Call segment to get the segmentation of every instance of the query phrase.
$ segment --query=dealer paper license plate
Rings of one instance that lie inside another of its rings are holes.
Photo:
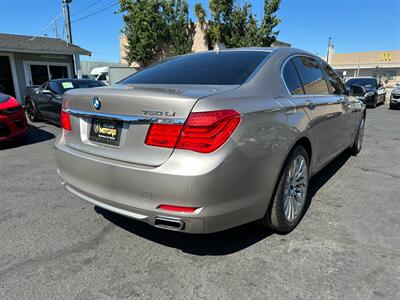
[[[119,146],[122,127],[122,122],[116,120],[98,119],[94,118],[92,121],[89,138],[89,140],[100,143],[117,146]]]

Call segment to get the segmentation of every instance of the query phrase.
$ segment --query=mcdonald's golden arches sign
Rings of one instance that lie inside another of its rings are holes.
[[[389,52],[383,52],[381,56],[381,61],[390,61],[392,60],[391,53]]]

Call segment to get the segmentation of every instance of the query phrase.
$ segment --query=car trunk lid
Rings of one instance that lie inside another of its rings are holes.
[[[234,89],[238,86],[181,85],[117,85],[109,87],[87,89],[71,90],[64,95],[64,109],[70,112],[72,131],[65,134],[65,145],[80,151],[103,157],[126,162],[150,166],[159,166],[168,159],[174,149],[168,148],[149,146],[144,143],[150,124],[159,122],[183,124],[197,101],[201,98]],[[98,109],[94,107],[100,102]],[[110,136],[110,140],[105,140],[104,136],[108,139]]]

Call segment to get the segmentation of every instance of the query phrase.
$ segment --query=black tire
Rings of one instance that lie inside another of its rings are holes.
[[[35,104],[33,100],[32,99],[28,99],[26,100],[25,109],[26,113],[28,117],[31,122],[35,122],[39,120],[39,114]]]
[[[358,127],[358,128],[354,143],[353,144],[350,149],[350,151],[353,156],[357,156],[360,152],[362,148],[362,144],[364,132],[365,124],[365,116],[363,116]],[[360,130],[362,131],[362,132],[360,137]],[[361,140],[360,142],[360,138],[361,136]]]
[[[307,152],[303,146],[297,145],[292,150],[286,160],[282,168],[275,191],[267,212],[261,222],[262,225],[275,231],[281,233],[288,233],[294,229],[303,217],[307,203],[307,195],[310,175],[309,164],[309,157]],[[304,201],[302,206],[297,215],[293,220],[289,221],[285,214],[284,201],[285,189],[287,190],[285,182],[288,176],[289,170],[293,162],[300,155],[304,157],[306,164],[307,176],[305,177],[306,183],[305,188]]]
[[[375,96],[373,102],[371,106],[372,108],[376,108],[377,106],[377,96]]]

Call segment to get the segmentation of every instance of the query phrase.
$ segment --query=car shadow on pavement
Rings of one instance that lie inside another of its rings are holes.
[[[312,199],[319,190],[319,189],[325,185],[325,183],[329,181],[338,171],[351,157],[350,151],[348,150],[343,152],[320,171],[311,178],[309,188],[308,195],[308,199],[306,209],[307,210],[311,203]]]
[[[46,141],[55,138],[55,135],[49,132],[42,129],[41,128],[46,126],[37,126],[30,124],[29,123],[28,135],[23,138],[19,140],[9,141],[5,141],[0,143],[0,150],[4,150],[38,143]]]
[[[117,226],[131,233],[152,241],[172,248],[176,248],[186,253],[203,256],[204,255],[228,255],[242,250],[268,237],[275,232],[263,228],[256,222],[249,223],[238,227],[215,233],[200,235],[202,234],[189,234],[159,229],[146,224],[117,214],[103,209],[99,207],[94,207],[95,211]],[[318,191],[346,162],[350,158],[350,154],[346,151],[340,155],[311,179],[306,210],[307,211],[313,197]]]
[[[186,253],[203,256],[206,255],[226,255],[234,253],[246,248],[271,235],[273,232],[262,228],[255,222],[247,224],[220,232],[208,234],[190,234],[159,229],[142,222],[134,220],[128,218],[103,209],[99,207],[95,207],[96,212],[104,216],[107,220],[124,229],[134,234],[162,245],[173,248],[177,248]]]

